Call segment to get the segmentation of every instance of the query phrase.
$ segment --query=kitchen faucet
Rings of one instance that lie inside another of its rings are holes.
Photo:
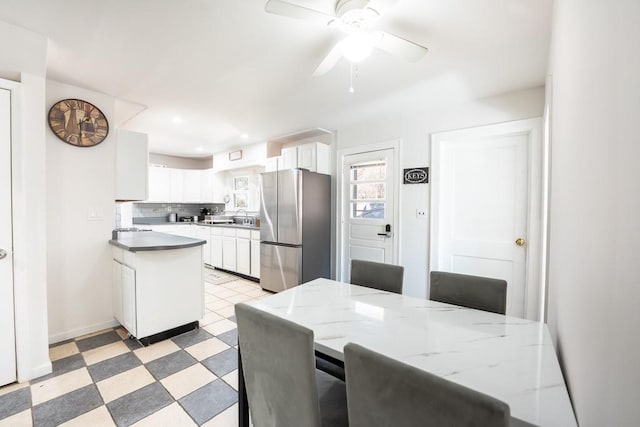
[[[248,218],[248,214],[245,209],[241,208],[236,211],[235,216],[239,216],[239,215],[241,211],[244,212],[245,218],[243,221],[243,224],[247,224],[251,222],[250,221]]]

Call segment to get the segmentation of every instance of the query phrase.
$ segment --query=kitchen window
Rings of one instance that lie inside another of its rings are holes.
[[[234,208],[238,209],[241,208],[247,208],[249,199],[249,176],[239,176],[233,178],[233,198]]]

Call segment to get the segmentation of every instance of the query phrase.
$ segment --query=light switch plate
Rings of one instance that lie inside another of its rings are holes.
[[[88,220],[93,221],[100,221],[104,220],[104,217],[103,210],[99,208],[89,208],[88,211]]]
[[[426,210],[422,209],[416,209],[416,218],[421,219],[427,218],[426,217]]]

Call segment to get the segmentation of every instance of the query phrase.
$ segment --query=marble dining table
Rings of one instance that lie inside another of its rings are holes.
[[[567,389],[547,326],[543,323],[388,292],[326,279],[317,279],[310,282],[247,304],[314,330],[315,351],[342,361],[344,344],[353,342],[417,368],[424,370],[506,402],[511,410],[511,426],[556,426],[569,427],[577,425]],[[240,366],[239,420],[241,426],[248,425],[248,405]]]

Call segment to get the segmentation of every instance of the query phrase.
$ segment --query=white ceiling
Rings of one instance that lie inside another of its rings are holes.
[[[419,63],[410,63],[377,50],[360,65],[355,94],[349,94],[349,65],[344,61],[326,75],[314,78],[310,75],[340,35],[336,30],[263,12],[265,0],[0,0],[0,19],[49,37],[48,78],[109,94],[122,101],[148,107],[123,126],[149,134],[152,152],[199,157],[245,143],[254,142],[313,127],[334,129],[378,111],[414,111],[544,84],[546,72],[550,29],[551,0],[372,0],[372,4],[384,13],[376,27],[427,46],[431,50]],[[332,14],[336,0],[288,0]],[[176,115],[184,120],[178,125],[171,120]],[[137,105],[121,103],[134,112]],[[246,141],[241,138],[242,132],[250,135]]]

